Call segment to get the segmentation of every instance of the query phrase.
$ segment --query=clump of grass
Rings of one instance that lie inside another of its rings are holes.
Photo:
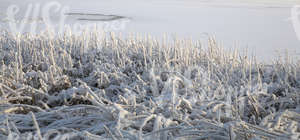
[[[16,36],[4,31],[0,34],[0,139],[25,139],[29,138],[48,139],[180,139],[300,139],[300,97],[299,93],[300,85],[299,66],[297,62],[277,60],[270,64],[261,63],[252,58],[240,55],[237,51],[227,52],[213,39],[208,39],[208,46],[204,47],[200,43],[189,40],[159,41],[149,38],[140,39],[139,37],[126,39],[114,35],[97,32],[86,32],[80,36],[67,32],[62,36],[36,35],[25,34]]]

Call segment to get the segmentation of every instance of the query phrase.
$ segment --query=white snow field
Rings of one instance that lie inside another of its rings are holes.
[[[300,140],[300,62],[291,52],[284,53],[282,57],[273,57],[275,49],[287,49],[297,54],[299,42],[292,24],[289,20],[291,7],[298,1],[273,1],[269,0],[257,1],[228,1],[166,0],[162,1],[154,0],[83,0],[63,0],[58,3],[62,6],[70,6],[70,11],[63,13],[67,19],[65,23],[60,21],[59,7],[50,14],[52,21],[48,26],[49,31],[42,32],[45,21],[38,14],[29,21],[22,31],[20,29],[28,4],[39,2],[42,10],[47,10],[50,1],[26,0],[1,0],[0,5],[1,28],[0,33],[0,140],[29,140],[33,139],[46,140],[98,140],[102,139],[123,140],[241,140]],[[98,28],[91,28],[80,33],[78,28],[69,28],[60,33],[59,24],[74,26],[93,24],[91,23],[113,25],[113,29],[106,26],[104,31]],[[237,49],[247,48],[255,53],[253,57]],[[7,17],[19,9],[19,13],[13,20]],[[49,26],[53,26],[55,30],[50,30]],[[6,13],[8,6],[11,12]],[[15,34],[17,30],[23,34]],[[42,13],[38,8],[36,13]],[[118,32],[124,33],[121,37]],[[36,26],[40,26],[34,32]]]
[[[291,16],[291,8],[300,3],[298,0],[84,0],[84,3],[80,0],[63,0],[58,1],[61,5],[70,7],[70,13],[116,15],[126,17],[123,21],[117,22],[116,25],[118,30],[113,30],[122,32],[126,37],[128,33],[149,34],[159,39],[165,34],[172,37],[187,38],[191,38],[194,40],[207,40],[207,36],[215,36],[218,42],[222,43],[225,48],[231,48],[248,49],[250,53],[256,55],[259,60],[268,61],[277,55],[276,51],[282,52],[288,50],[291,56],[298,56],[300,41],[298,40],[291,20],[289,20]],[[52,1],[32,0],[2,0],[0,7],[0,18],[5,19],[5,15],[7,9],[10,5],[14,4],[20,7],[20,11],[17,19],[21,20],[24,16],[29,3],[35,4],[40,3],[42,7]],[[74,22],[83,24],[94,23],[102,24],[107,23],[114,27],[114,22],[101,21],[97,20],[84,20],[78,21],[77,18],[81,18],[86,16],[70,15],[66,21],[66,25],[74,26]],[[60,11],[51,13],[52,17],[57,17],[52,19],[53,24],[59,24]],[[1,25],[8,29],[7,24],[4,20]],[[99,17],[94,16],[86,19],[99,19]],[[112,28],[105,28],[109,30]]]

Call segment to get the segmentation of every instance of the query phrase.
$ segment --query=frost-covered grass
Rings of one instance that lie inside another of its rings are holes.
[[[48,35],[27,35],[13,36],[6,32],[1,32],[0,39],[0,139],[115,139],[150,139],[216,139],[220,140],[249,139],[300,139],[300,63],[287,57],[277,59],[271,64],[259,63],[253,58],[241,55],[236,51],[226,51],[212,39],[208,40],[208,45],[202,45],[198,42],[189,40],[158,41],[149,37],[133,37],[126,39],[118,37],[113,34],[105,34],[97,32],[87,32],[79,37],[67,31],[64,36],[55,37]]]

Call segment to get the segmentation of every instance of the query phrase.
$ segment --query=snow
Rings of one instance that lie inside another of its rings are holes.
[[[291,7],[296,4],[300,3],[296,0],[206,0],[117,0],[85,0],[84,2],[77,0],[64,0],[59,2],[63,6],[70,6],[70,12],[113,15],[128,17],[128,19],[122,21],[124,27],[118,30],[127,36],[128,33],[138,33],[142,35],[149,34],[160,39],[165,34],[172,37],[187,38],[191,38],[194,40],[207,40],[207,36],[215,36],[218,41],[226,48],[238,48],[243,50],[248,48],[250,53],[255,55],[261,60],[267,61],[276,55],[277,50],[283,52],[286,48],[293,57],[299,50],[300,42],[297,38],[291,21],[289,21]],[[29,3],[41,3],[42,6],[50,2],[48,1],[36,0],[2,0],[0,7],[1,18],[4,18],[7,7],[12,4],[17,5],[21,7],[21,16],[23,16]],[[83,24],[88,23],[103,23],[103,21],[76,21],[74,15],[68,19],[67,24],[74,25],[75,22]],[[52,14],[57,17],[59,13]],[[7,27],[5,21],[3,27]],[[55,23],[59,23],[58,18]]]
[[[289,61],[277,61],[273,64],[265,65],[239,55],[234,52],[227,52],[217,46],[214,40],[210,40],[209,50],[199,47],[197,43],[189,40],[176,40],[176,46],[158,43],[151,39],[139,39],[133,38],[128,40],[112,35],[108,36],[94,32],[88,32],[81,36],[71,34],[56,38],[46,35],[30,36],[26,35],[17,37],[1,31],[0,39],[0,139],[63,139],[126,139],[131,140],[142,139],[146,140],[159,139],[201,139],[205,138],[214,140],[243,139],[247,136],[247,139],[300,139],[299,120],[300,64]]]
[[[232,46],[241,49],[247,47],[261,59],[265,61],[271,58],[275,49],[298,50],[298,40],[289,19],[291,8],[297,1],[272,1],[268,0],[258,1],[229,1],[163,0],[130,0],[124,1],[118,0],[86,1],[66,0],[59,2],[39,1],[35,0],[15,1],[2,0],[0,6],[2,28],[10,31],[0,31],[0,139],[128,139],[132,140],[173,139],[179,140],[188,139],[252,139],[300,139],[300,133],[300,60],[287,58],[295,56],[287,53],[285,58],[276,57],[273,63],[263,64],[236,51],[228,51]],[[72,29],[61,36],[59,26],[54,27],[54,35],[39,33],[43,30],[45,21],[39,16],[46,16],[49,5],[70,6],[68,11],[53,8],[50,14],[51,26],[64,24],[79,28],[79,25],[101,24],[114,25],[113,29],[106,27],[106,31],[115,31],[119,23],[126,23],[118,31],[126,35],[121,36],[111,33],[92,31],[87,31],[79,35],[76,28]],[[34,3],[33,8],[40,6],[35,17],[31,17],[23,30],[18,30],[26,13],[26,8],[29,3]],[[14,22],[10,17],[19,6],[20,10]],[[14,35],[14,31],[37,33],[33,34]],[[61,14],[67,18],[66,22],[61,22]],[[190,39],[200,39],[204,45]],[[165,32],[170,36],[166,40],[163,36]],[[7,7],[11,14],[5,15]],[[207,38],[214,34],[217,38]],[[153,38],[142,34],[150,34]],[[40,27],[34,32],[36,26]],[[294,15],[291,19],[297,19]],[[134,36],[129,35],[132,31]]]

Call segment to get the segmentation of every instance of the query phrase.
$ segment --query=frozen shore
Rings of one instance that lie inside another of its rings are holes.
[[[143,39],[139,36],[134,36],[130,39],[123,39],[114,34],[108,35],[97,32],[88,32],[79,36],[70,32],[59,38],[54,38],[50,35],[27,35],[16,37],[7,32],[1,32],[0,37],[0,139],[14,140],[19,139],[61,139],[86,139],[90,140],[103,139],[119,139],[138,140],[169,139],[184,140],[197,139],[230,140],[248,139],[255,140],[275,139],[286,140],[300,139],[300,65],[288,57],[279,59],[268,65],[256,61],[237,52],[227,51],[223,48],[213,39],[207,40],[208,48],[201,47],[200,43],[189,40],[174,40],[174,42],[158,42],[150,38]]]
[[[166,0],[162,1],[154,0],[102,0],[98,1],[92,0],[85,0],[84,2],[71,0],[58,1],[62,7],[69,7],[71,13],[114,15],[125,17],[129,19],[116,21],[117,31],[123,33],[123,36],[128,36],[129,33],[148,34],[161,39],[164,33],[170,36],[182,38],[191,38],[194,40],[206,40],[210,36],[216,36],[217,40],[226,48],[238,48],[242,50],[248,48],[249,51],[255,55],[261,60],[268,61],[277,55],[276,51],[283,52],[288,49],[291,56],[296,56],[299,51],[300,42],[297,37],[291,21],[287,19],[291,18],[291,7],[297,3],[297,0],[283,1],[275,1],[271,0],[259,1],[255,1],[249,0],[245,1],[231,0],[227,1],[217,0],[212,1],[206,0],[201,1],[195,0]],[[1,28],[10,29],[5,18],[6,12],[8,7],[14,4],[20,8],[17,20],[22,20],[30,3],[45,6],[49,2],[37,0],[18,0],[12,1],[8,0],[0,1],[0,20]],[[115,26],[113,22],[108,22],[98,17],[90,17],[90,22],[88,19],[79,21],[75,19],[81,19],[85,17],[73,15],[61,25],[68,25],[72,26],[76,23],[83,25],[93,23],[102,24],[107,24],[111,26]],[[51,13],[52,19],[51,24],[57,25],[61,24],[59,18],[59,11]],[[28,23],[25,29],[31,29]],[[113,30],[110,28],[104,28],[107,30]]]

